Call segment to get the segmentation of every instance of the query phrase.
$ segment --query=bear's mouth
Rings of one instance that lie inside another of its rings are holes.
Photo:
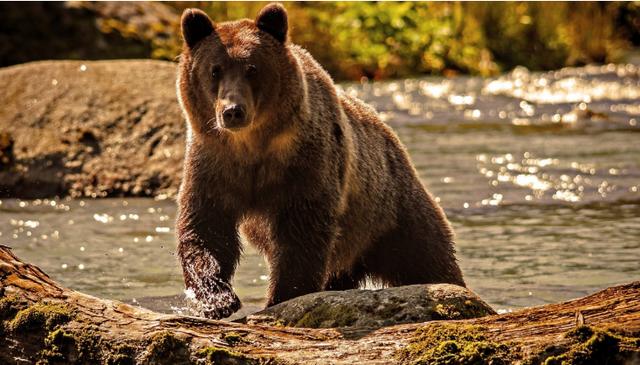
[[[218,126],[219,129],[230,130],[228,131],[237,132],[245,129],[249,126],[250,122],[244,122],[241,124],[230,125],[226,125],[223,123],[219,123]]]

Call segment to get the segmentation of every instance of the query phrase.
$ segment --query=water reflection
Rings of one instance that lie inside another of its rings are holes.
[[[97,295],[123,299],[138,296],[166,295],[168,285],[173,292],[182,284],[173,254],[175,244],[172,229],[166,230],[167,222],[174,213],[173,204],[167,201],[160,207],[153,199],[139,199],[130,205],[128,200],[107,200],[22,201],[18,200],[4,200],[0,208],[0,240],[10,234],[11,238],[2,241],[13,248],[19,256],[43,267],[46,271],[65,285]],[[157,227],[163,228],[158,232]]]
[[[608,130],[638,130],[640,87],[640,71],[638,66],[631,64],[591,66],[579,68],[570,68],[542,73],[533,73],[522,67],[515,68],[512,72],[499,77],[486,79],[467,77],[448,79],[433,77],[376,83],[354,84],[345,85],[344,89],[348,94],[362,98],[373,104],[382,115],[385,121],[402,124],[413,123],[421,125],[428,120],[431,128],[437,127],[441,130],[477,128],[511,128],[527,130],[532,128],[555,131],[561,130],[585,132]]]

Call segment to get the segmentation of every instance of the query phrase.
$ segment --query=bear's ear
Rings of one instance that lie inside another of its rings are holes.
[[[214,29],[213,24],[211,20],[206,13],[198,9],[186,9],[182,15],[181,22],[182,32],[186,45],[190,48],[194,47],[202,39],[213,33]]]
[[[280,3],[273,3],[264,7],[259,13],[255,21],[256,24],[259,29],[272,35],[274,38],[283,43],[286,41],[288,28],[288,21],[286,9]]]

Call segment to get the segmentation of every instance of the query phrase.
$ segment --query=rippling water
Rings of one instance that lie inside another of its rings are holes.
[[[427,78],[391,82],[342,85],[346,91],[374,105],[407,146],[423,180],[444,207],[456,231],[459,257],[469,286],[501,311],[569,299],[612,285],[640,279],[640,77],[637,65],[606,65],[539,73],[519,69],[496,79],[462,77],[453,79]],[[0,242],[13,247],[17,255],[41,267],[66,286],[98,296],[138,302],[158,310],[171,311],[183,305],[179,297],[184,287],[174,252],[174,202],[149,199],[61,200],[20,201],[8,199],[0,203]],[[260,256],[248,246],[235,279],[235,288],[249,311],[262,304],[269,272]]]

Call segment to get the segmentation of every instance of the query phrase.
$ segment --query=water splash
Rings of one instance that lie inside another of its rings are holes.
[[[187,284],[191,286],[185,289],[195,295],[190,299],[192,309],[206,317],[215,319],[228,317],[240,308],[240,301],[229,283],[219,279],[220,267],[218,262],[208,250],[199,250],[194,254],[198,255],[197,259],[184,261],[182,263],[183,269],[187,278],[188,276]]]

